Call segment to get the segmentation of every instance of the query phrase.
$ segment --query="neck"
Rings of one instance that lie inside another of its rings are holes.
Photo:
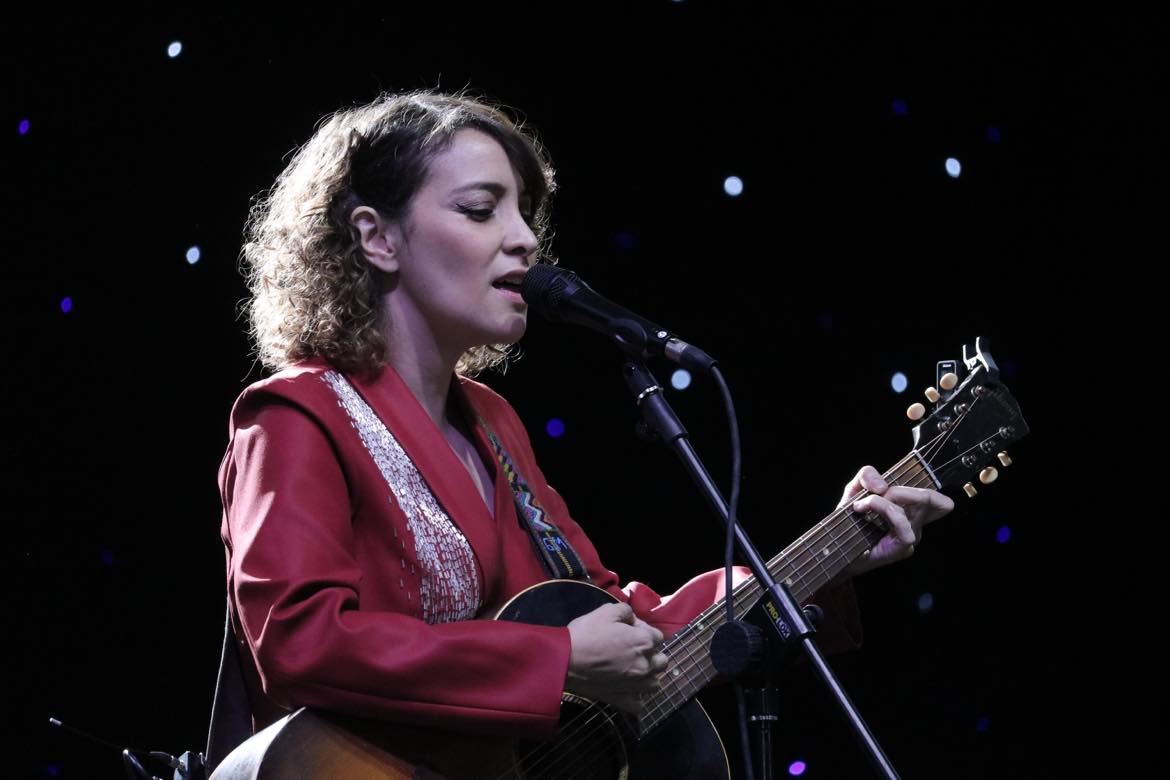
[[[445,349],[433,339],[418,338],[409,327],[399,327],[402,323],[391,322],[386,333],[387,359],[436,426],[443,430],[447,427],[447,408],[452,378],[457,363],[462,353]]]
[[[454,368],[454,364],[422,362],[411,360],[404,360],[401,356],[391,353],[388,357],[388,362],[398,374],[435,425],[441,429],[445,429],[447,422],[447,407]]]

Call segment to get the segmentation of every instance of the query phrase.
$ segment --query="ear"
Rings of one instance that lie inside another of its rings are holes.
[[[401,234],[396,224],[386,220],[373,208],[366,206],[359,206],[351,212],[350,221],[358,230],[363,252],[367,260],[377,268],[387,273],[396,273],[399,269],[398,249],[401,242]]]

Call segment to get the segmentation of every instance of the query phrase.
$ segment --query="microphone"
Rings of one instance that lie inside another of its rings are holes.
[[[707,373],[717,362],[703,351],[678,338],[665,329],[602,297],[570,270],[547,264],[539,264],[530,268],[524,276],[521,285],[521,296],[540,316],[555,322],[568,322],[584,326],[611,338],[631,358],[664,357],[691,370]]]

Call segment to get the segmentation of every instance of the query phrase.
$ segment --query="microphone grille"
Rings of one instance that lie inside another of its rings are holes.
[[[521,284],[521,294],[525,301],[544,316],[554,316],[559,310],[565,288],[577,276],[574,272],[548,264],[538,264],[533,266],[526,272]]]

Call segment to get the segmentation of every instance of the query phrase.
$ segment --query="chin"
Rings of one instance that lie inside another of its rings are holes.
[[[526,331],[526,319],[521,318],[519,322],[511,327],[507,332],[497,343],[503,343],[512,344],[520,340]]]
[[[527,309],[515,312],[505,319],[503,331],[507,334],[504,341],[513,342],[519,340],[525,333],[527,325]]]

